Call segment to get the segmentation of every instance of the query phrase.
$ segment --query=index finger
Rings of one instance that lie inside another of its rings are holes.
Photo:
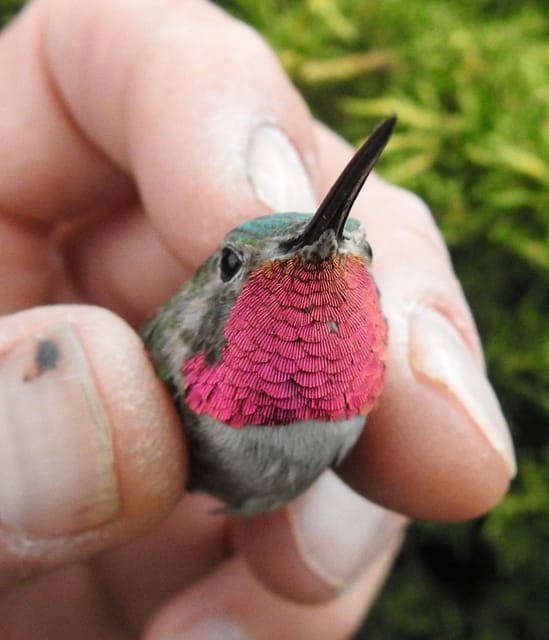
[[[143,316],[161,301],[156,290],[174,289],[174,265],[178,264],[177,280],[181,281],[211,252],[223,232],[244,218],[264,212],[269,204],[311,208],[313,197],[307,169],[313,166],[314,147],[309,114],[268,47],[253,31],[210,4],[196,0],[184,3],[123,0],[117,3],[57,0],[32,3],[2,36],[0,70],[3,109],[0,115],[1,159],[5,168],[0,185],[0,211],[12,249],[10,260],[0,264],[0,270],[8,276],[19,270],[35,280],[32,287],[23,282],[26,293],[4,298],[5,310],[58,299],[66,294],[52,278],[60,264],[51,264],[51,249],[58,249],[52,229],[76,214],[98,213],[65,251],[79,298],[108,306],[125,315]],[[286,173],[294,176],[293,187],[286,191],[271,177],[281,165],[288,166]]]

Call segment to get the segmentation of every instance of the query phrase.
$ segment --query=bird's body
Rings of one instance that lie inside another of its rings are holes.
[[[344,194],[345,208],[330,206],[329,195],[314,216],[296,213],[274,214],[246,222],[229,233],[218,250],[144,328],[143,336],[157,370],[173,394],[185,427],[189,443],[191,470],[189,488],[209,492],[224,501],[230,509],[250,514],[280,507],[308,487],[323,470],[341,461],[356,441],[382,389],[387,331],[370,271],[371,253],[362,225],[346,216],[366,176],[362,165],[360,178],[343,174],[330,193],[340,197],[336,187],[345,178],[355,191]],[[369,163],[373,166],[392,128],[392,123],[375,149],[370,151]]]

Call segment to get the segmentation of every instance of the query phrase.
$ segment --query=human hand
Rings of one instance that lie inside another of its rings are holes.
[[[321,125],[315,124],[268,49],[254,33],[207,3],[140,0],[37,0],[0,38],[0,152],[2,170],[0,180],[0,308],[0,392],[0,636],[5,638],[114,637],[280,638],[330,638],[348,637],[377,592],[401,540],[404,519],[357,496],[330,473],[285,510],[247,519],[210,515],[212,499],[197,494],[180,499],[187,473],[185,444],[178,418],[133,329],[210,255],[226,231],[243,219],[275,210],[312,210],[350,156],[350,148]],[[488,509],[505,493],[514,464],[506,426],[483,372],[481,353],[474,327],[440,238],[425,207],[415,197],[372,177],[352,212],[364,220],[374,252],[375,274],[391,333],[386,388],[380,405],[340,475],[361,494],[408,516],[444,520],[472,517]]]

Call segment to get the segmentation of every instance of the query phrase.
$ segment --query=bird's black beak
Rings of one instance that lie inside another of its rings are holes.
[[[335,182],[312,218],[305,227],[301,234],[288,243],[288,248],[296,249],[302,247],[311,245],[321,237],[324,232],[330,229],[334,231],[338,239],[342,238],[343,230],[353,204],[365,181],[377,162],[391,135],[396,122],[396,115],[379,124],[358,150]]]

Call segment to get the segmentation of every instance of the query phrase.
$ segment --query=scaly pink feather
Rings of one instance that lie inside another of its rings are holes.
[[[201,352],[183,364],[186,400],[190,408],[197,413],[205,413],[230,426],[291,424],[303,420],[335,421],[370,412],[382,390],[387,334],[386,325],[379,306],[375,285],[363,261],[355,256],[344,254],[318,263],[305,262],[297,255],[286,261],[269,261],[250,274],[233,307],[225,326],[225,344],[219,361],[209,365]]]

